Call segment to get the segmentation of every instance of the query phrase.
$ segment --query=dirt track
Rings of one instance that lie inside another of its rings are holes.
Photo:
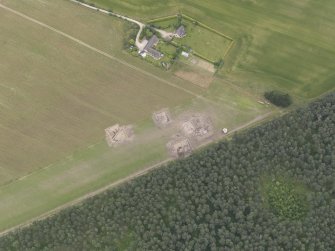
[[[114,60],[146,75],[154,78],[164,83],[173,87],[181,90],[195,97],[203,100],[209,103],[213,104],[218,105],[218,104],[199,95],[155,75],[130,64],[125,61],[115,57],[92,46],[72,36],[61,31],[46,24],[17,11],[7,7],[0,3],[0,8],[8,11],[25,19],[43,27],[59,34],[87,48],[110,59]],[[81,202],[86,199],[98,194],[106,190],[127,182],[137,177],[145,174],[154,169],[159,167],[168,162],[172,159],[168,159],[161,162],[143,169],[135,173],[117,181],[110,184],[100,189],[93,192],[87,194],[77,199],[60,206],[48,212],[19,225],[1,232],[0,236],[4,235],[9,232],[21,227],[25,227],[30,225],[33,221],[41,220],[49,217],[63,209],[72,206]],[[237,131],[247,127],[268,117],[273,113],[268,113],[261,116],[256,117],[255,119],[245,124],[240,126],[229,133],[230,134]],[[205,146],[213,141],[203,143],[201,146]]]
[[[194,97],[198,98],[212,104],[216,104],[216,103],[193,92],[189,90],[171,82],[167,80],[157,76],[149,72],[135,66],[123,60],[113,56],[78,39],[53,27],[46,24],[26,15],[20,12],[10,8],[0,3],[0,8],[1,8],[21,17],[32,22],[50,30],[71,40],[95,52],[108,58],[118,62],[134,70],[151,77],[163,83],[173,87],[189,94]]]
[[[19,228],[27,227],[36,221],[45,219],[52,216],[58,212],[68,207],[73,206],[82,202],[85,200],[103,192],[109,189],[113,188],[130,181],[133,179],[146,174],[151,171],[160,167],[174,159],[170,158],[151,166],[147,167],[124,178],[110,184],[95,191],[89,193],[72,201],[62,205],[52,210],[30,220],[29,221],[8,229],[0,233],[0,237],[6,234]],[[217,141],[225,137],[238,131],[246,128],[263,120],[264,120],[274,113],[270,112],[265,114],[258,116],[254,119],[230,131],[227,135],[223,136],[219,136],[215,141]],[[212,139],[211,141],[206,141],[197,148],[200,148],[212,143],[213,143]]]
[[[146,25],[145,24],[131,18],[115,13],[99,8],[92,6],[88,4],[83,3],[76,0],[70,0],[70,1],[78,4],[87,8],[104,13],[105,14],[114,16],[133,23],[139,26],[140,29],[139,30],[137,34],[135,43],[137,48],[141,51],[143,50],[146,44],[140,41],[140,36],[142,32],[142,31]],[[159,32],[164,39],[171,39],[174,35],[174,33],[170,32],[166,32],[166,31],[154,28],[157,32]]]

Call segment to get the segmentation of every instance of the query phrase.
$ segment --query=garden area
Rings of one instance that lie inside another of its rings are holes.
[[[150,22],[150,24],[157,28],[165,30],[171,32],[175,31],[180,25],[184,25],[186,29],[186,36],[182,38],[174,38],[173,43],[177,46],[182,46],[189,49],[191,51],[196,55],[204,59],[213,63],[222,60],[225,56],[230,48],[233,41],[232,39],[219,32],[212,29],[201,23],[186,16],[182,15],[183,16],[176,16],[168,18],[157,19]]]
[[[125,32],[126,36],[124,40],[126,49],[129,49],[130,53],[135,56],[142,56],[143,59],[153,64],[166,70],[169,70],[183,50],[184,51],[192,54],[200,59],[204,60],[213,65],[218,69],[222,67],[224,58],[233,44],[233,40],[227,36],[191,18],[184,15],[178,15],[174,16],[166,17],[149,21],[147,25],[143,30],[140,36],[141,41],[149,40],[155,35],[159,38],[159,42],[153,46],[160,53],[164,56],[154,58],[150,55],[144,54],[139,54],[135,45],[136,33],[138,29],[135,25],[126,25]],[[174,33],[180,26],[184,26],[186,34],[178,37],[173,37],[169,42],[163,39],[157,29],[172,33]]]

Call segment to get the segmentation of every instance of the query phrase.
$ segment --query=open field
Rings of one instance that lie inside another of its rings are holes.
[[[178,17],[174,16],[169,18],[168,17],[164,20],[155,21],[151,21],[148,23],[153,24],[156,26],[160,29],[162,29],[169,32],[175,32],[176,28],[175,27],[177,19],[177,18]]]
[[[258,97],[247,93],[219,79],[215,79],[212,86],[206,91],[195,85],[177,78],[170,72],[164,72],[122,51],[123,23],[115,18],[80,7],[67,1],[0,0],[1,4],[27,16],[22,16],[0,7],[0,90],[0,198],[2,202],[0,206],[0,229],[5,229],[26,221],[74,199],[167,158],[165,146],[172,132],[163,132],[155,127],[151,119],[152,112],[168,106],[175,116],[186,111],[205,111],[212,115],[217,128],[223,127],[235,128],[274,109],[257,104]],[[104,129],[116,123],[134,125],[135,135],[134,144],[114,149],[108,148],[104,138]]]
[[[119,12],[145,20],[164,16],[177,14],[179,10],[184,13],[233,38],[236,44],[225,59],[225,66],[221,72],[221,77],[241,86],[242,88],[261,93],[266,90],[275,88],[288,91],[300,98],[313,98],[335,87],[335,75],[334,71],[335,65],[335,24],[335,6],[332,0],[311,1],[305,0],[267,0],[253,1],[231,0],[214,0],[208,1],[194,0],[169,0],[165,1],[145,0],[130,0],[126,1],[110,0],[89,0],[105,7],[111,7],[114,11]]]
[[[191,58],[186,59],[182,57],[179,60],[173,68],[174,68],[174,74],[179,77],[186,80],[191,82],[199,86],[204,88],[208,88],[214,79],[214,75],[215,69],[213,65],[208,62],[196,57],[192,56]]]
[[[204,112],[210,115],[216,129],[224,127],[231,129],[249,126],[251,121],[276,110],[257,103],[264,90],[278,89],[290,92],[296,100],[306,101],[334,88],[335,84],[335,47],[335,6],[331,0],[314,1],[302,0],[261,0],[257,1],[225,0],[202,1],[198,0],[126,0],[90,0],[103,7],[144,21],[154,18],[182,12],[233,38],[236,43],[226,58],[224,67],[214,78],[209,88],[204,89],[174,76],[172,72],[165,72],[122,51],[124,24],[118,19],[80,7],[65,0],[54,1],[16,0],[0,0],[0,3],[39,21],[38,23],[0,7],[0,201],[0,231],[29,220],[75,199],[145,168],[167,159],[166,143],[174,132],[158,130],[151,120],[152,112],[168,107],[174,117],[189,111]],[[104,129],[116,123],[135,125],[135,143],[113,149],[108,148],[104,139]]]
[[[232,42],[232,41],[209,30],[199,25],[195,25],[190,21],[186,19],[183,19],[183,23],[185,26],[187,31],[187,35],[183,38],[174,40],[177,44],[189,46],[193,50],[205,58],[213,62],[219,61],[219,60],[224,58],[228,49]]]
[[[2,171],[10,168],[13,176],[26,172],[33,168],[43,167],[70,153],[76,148],[90,144],[103,137],[103,129],[115,123],[137,122],[146,117],[156,108],[179,105],[189,100],[192,96],[133,69],[103,57],[61,36],[0,9],[1,16],[0,28],[3,35],[0,39],[2,46],[0,53],[2,62],[0,78],[1,86],[1,142],[1,161]],[[0,182],[6,181],[2,175]],[[42,36],[44,41],[39,41]]]
[[[164,1],[142,0],[140,9],[138,0],[119,1],[113,0],[98,0],[94,2],[112,10],[144,21],[157,17],[183,12],[232,37],[237,42],[226,59],[224,69],[217,74],[209,89],[205,90],[176,77],[170,72],[164,72],[122,51],[123,23],[117,19],[79,7],[66,1],[0,0],[0,3],[19,11],[112,56],[108,57],[63,35],[22,18],[5,10],[0,9],[0,102],[0,183],[9,183],[0,187],[0,229],[5,229],[30,219],[85,194],[126,176],[147,166],[164,160],[167,156],[165,145],[169,137],[154,127],[150,113],[168,106],[175,115],[188,110],[204,109],[214,116],[217,128],[223,126],[234,128],[272,110],[257,103],[259,96],[264,90],[279,89],[291,92],[295,98],[306,100],[334,88],[335,78],[334,46],[335,40],[335,7],[330,0],[317,1],[278,1],[262,0],[257,2],[228,0],[194,1]],[[116,123],[134,124],[138,136],[134,144],[111,151],[103,140],[103,129]],[[207,98],[210,103],[195,97],[198,95]],[[127,66],[121,62],[125,61],[140,70]]]

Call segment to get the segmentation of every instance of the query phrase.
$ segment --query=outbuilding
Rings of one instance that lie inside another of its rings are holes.
[[[144,52],[145,52],[151,56],[155,59],[157,60],[161,59],[164,55],[158,51],[153,48],[158,44],[159,40],[159,38],[155,35],[153,35],[149,40],[144,48]]]
[[[186,36],[186,30],[184,26],[182,24],[175,32],[175,37],[180,38],[182,38]]]
[[[189,53],[184,51],[182,51],[181,55],[187,58],[189,57]]]

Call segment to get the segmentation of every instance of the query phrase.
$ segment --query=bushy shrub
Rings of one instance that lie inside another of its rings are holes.
[[[265,92],[264,97],[268,100],[273,104],[280,107],[284,107],[284,108],[289,106],[292,104],[292,100],[289,94],[287,94],[277,91],[272,91],[268,92]]]

